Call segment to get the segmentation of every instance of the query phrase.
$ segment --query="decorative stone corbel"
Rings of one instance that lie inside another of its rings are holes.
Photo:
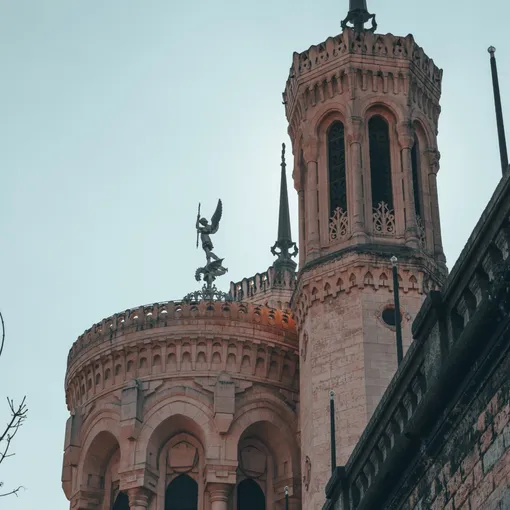
[[[103,497],[103,491],[98,489],[89,489],[85,490],[81,490],[74,494],[71,500],[71,506],[70,504],[72,510],[94,510],[100,507]]]
[[[432,174],[437,175],[438,172],[440,167],[440,161],[441,155],[439,151],[436,149],[432,148],[425,151],[428,156],[430,170],[429,173]]]
[[[317,138],[309,136],[305,139],[302,147],[304,160],[308,164],[312,162],[317,162],[318,156],[318,142]]]
[[[407,121],[399,124],[397,128],[397,132],[398,140],[400,146],[402,150],[406,149],[411,150],[413,147],[415,142],[410,123],[411,122]]]

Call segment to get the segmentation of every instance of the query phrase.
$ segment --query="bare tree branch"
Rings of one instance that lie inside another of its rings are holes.
[[[13,399],[7,398],[8,405],[12,416],[0,436],[0,464],[7,458],[12,457],[15,453],[9,453],[12,441],[16,435],[19,429],[27,418],[28,409],[26,403],[26,395],[19,405],[15,406]],[[5,340],[5,326],[2,314],[0,313],[0,321],[2,328],[2,337],[0,345],[0,357],[3,351]],[[20,486],[6,493],[0,493],[0,497],[12,495],[18,496],[19,490],[24,487]],[[3,482],[0,482],[0,487],[3,487]]]

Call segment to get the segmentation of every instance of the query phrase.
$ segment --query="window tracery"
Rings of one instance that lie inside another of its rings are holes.
[[[389,127],[387,121],[378,114],[370,118],[368,125],[371,185],[374,228],[377,233],[384,235],[393,235],[395,232],[395,220],[392,189],[391,162]]]
[[[345,133],[343,122],[336,121],[331,124],[328,130],[327,140],[328,162],[329,202],[329,223],[330,241],[334,241],[346,237],[348,228],[347,205],[346,166]]]

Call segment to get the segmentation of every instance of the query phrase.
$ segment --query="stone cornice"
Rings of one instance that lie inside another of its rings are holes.
[[[444,275],[439,272],[435,263],[428,256],[422,256],[412,249],[401,246],[393,246],[389,247],[366,244],[347,248],[313,261],[304,266],[300,272],[292,303],[295,318],[299,327],[309,308],[316,301],[322,302],[329,296],[334,297],[343,292],[348,293],[354,290],[371,287],[375,290],[385,289],[389,292],[393,291],[392,271],[390,259],[392,255],[396,255],[399,261],[399,275],[400,287],[404,293],[412,292],[423,294],[440,287],[443,281]]]
[[[185,337],[185,331],[179,332],[182,326],[195,323],[200,319],[211,324],[215,321],[225,322],[254,323],[268,328],[278,334],[284,334],[291,331],[290,339],[295,330],[295,322],[290,312],[275,309],[264,306],[238,302],[225,302],[221,301],[193,303],[187,303],[175,301],[142,306],[121,312],[104,319],[87,330],[75,341],[68,355],[68,371],[75,361],[85,355],[87,351],[102,344],[106,346],[116,343],[116,339],[130,333],[167,328],[177,327],[177,333]],[[145,334],[153,337],[154,331]]]

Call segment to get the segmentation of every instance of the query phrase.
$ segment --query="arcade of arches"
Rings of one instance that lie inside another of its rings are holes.
[[[154,436],[147,446],[148,457],[152,458],[151,449],[159,450],[157,465],[153,464],[150,470],[159,474],[153,491],[141,487],[127,488],[122,475],[122,453],[116,439],[109,432],[100,432],[92,442],[85,459],[83,475],[88,489],[98,494],[99,510],[283,510],[283,488],[300,476],[293,473],[296,468],[296,460],[299,456],[299,450],[293,439],[289,440],[273,423],[262,421],[251,424],[242,433],[237,442],[237,464],[232,462],[231,473],[235,478],[226,477],[225,483],[218,483],[218,471],[229,470],[227,466],[214,466],[216,481],[207,480],[209,469],[205,456],[204,438],[196,424],[189,419],[181,416],[174,416],[161,423],[154,431]],[[299,497],[292,498],[292,508],[299,509]]]

